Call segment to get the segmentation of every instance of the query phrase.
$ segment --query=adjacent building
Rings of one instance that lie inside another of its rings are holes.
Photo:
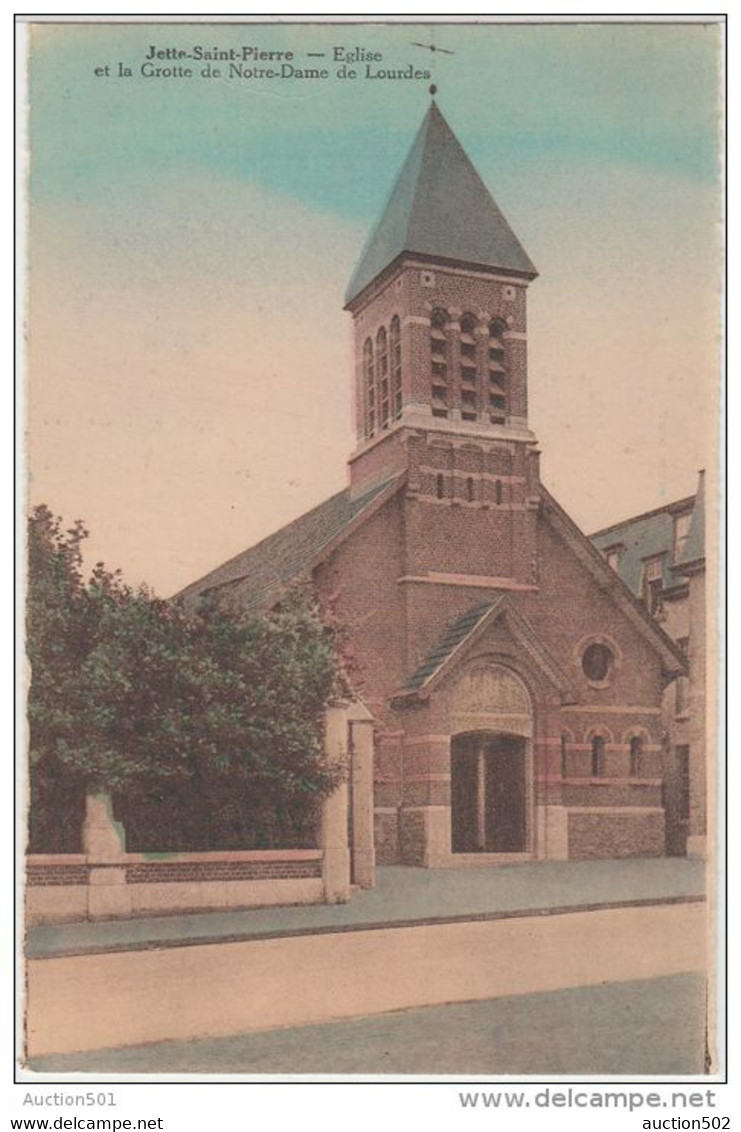
[[[701,471],[696,494],[598,531],[590,537],[609,563],[680,648],[688,663],[688,675],[678,676],[668,687],[664,697],[665,754],[663,771],[665,808],[667,817],[667,851],[672,854],[705,855],[707,828],[706,802],[707,790],[706,713],[705,544],[705,474]]]

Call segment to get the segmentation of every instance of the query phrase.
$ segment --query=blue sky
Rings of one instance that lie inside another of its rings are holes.
[[[280,81],[106,80],[93,76],[93,66],[122,61],[136,71],[151,42],[185,48],[210,38],[201,27],[179,27],[70,25],[40,28],[34,55],[31,90],[35,153],[33,189],[36,196],[94,197],[116,178],[145,177],[153,165],[182,174],[192,168],[243,178],[347,218],[370,219],[387,193],[389,176],[406,153],[411,125],[421,117],[426,101],[426,82],[398,81],[305,83]],[[210,32],[220,47],[264,44],[266,48],[327,51],[357,42],[385,57],[372,68],[434,65],[441,105],[479,165],[532,174],[540,161],[608,161],[712,181],[717,173],[716,131],[718,26],[709,25],[422,27],[309,27],[222,26]],[[432,55],[412,45],[433,39],[456,55]]]
[[[720,299],[718,29],[716,25],[340,26],[72,25],[35,25],[30,57],[30,497],[92,526],[92,552],[168,593],[343,486],[350,448],[351,353],[342,293],[370,226],[374,223],[429,103],[428,82],[383,79],[323,82],[144,79],[137,73],[149,46],[241,45],[303,53],[357,45],[384,55],[372,68],[434,67],[441,109],[541,273],[530,294],[530,403],[546,481],[582,526],[589,530],[693,491],[698,467],[713,459]],[[93,68],[122,62],[135,72],[131,79],[95,77]],[[411,43],[433,39],[454,54],[434,56]]]

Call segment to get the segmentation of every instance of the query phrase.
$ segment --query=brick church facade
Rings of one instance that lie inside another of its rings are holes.
[[[376,860],[436,867],[526,860],[662,855],[667,844],[663,772],[667,744],[661,702],[667,686],[688,671],[682,651],[540,482],[537,440],[528,427],[527,291],[537,272],[433,101],[347,291],[347,306],[354,324],[356,444],[347,489],[182,591],[187,605],[210,593],[232,607],[257,610],[275,603],[291,582],[308,579],[345,628],[357,675],[355,692],[373,717]]]

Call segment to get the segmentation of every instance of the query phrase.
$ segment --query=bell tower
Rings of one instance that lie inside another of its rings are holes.
[[[470,442],[480,454],[481,475],[475,482],[461,469],[443,469],[430,487],[470,501],[491,495],[495,504],[503,489],[486,480],[488,466],[529,464],[535,438],[528,428],[526,291],[538,273],[433,100],[395,183],[380,220],[369,237],[346,292],[346,304],[354,323],[356,448],[350,459],[351,488],[355,495],[405,469],[414,481],[414,452],[424,442],[447,439],[455,448]]]

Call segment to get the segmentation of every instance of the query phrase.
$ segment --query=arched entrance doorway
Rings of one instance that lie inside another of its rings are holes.
[[[522,736],[488,732],[479,732],[454,736],[451,746],[451,840],[453,853],[517,853],[526,851],[527,837],[526,804],[526,741]]]
[[[531,695],[521,676],[510,667],[490,657],[480,657],[467,665],[448,686],[445,693],[450,732],[450,848],[453,854],[528,854],[533,848],[532,806],[534,710]]]

